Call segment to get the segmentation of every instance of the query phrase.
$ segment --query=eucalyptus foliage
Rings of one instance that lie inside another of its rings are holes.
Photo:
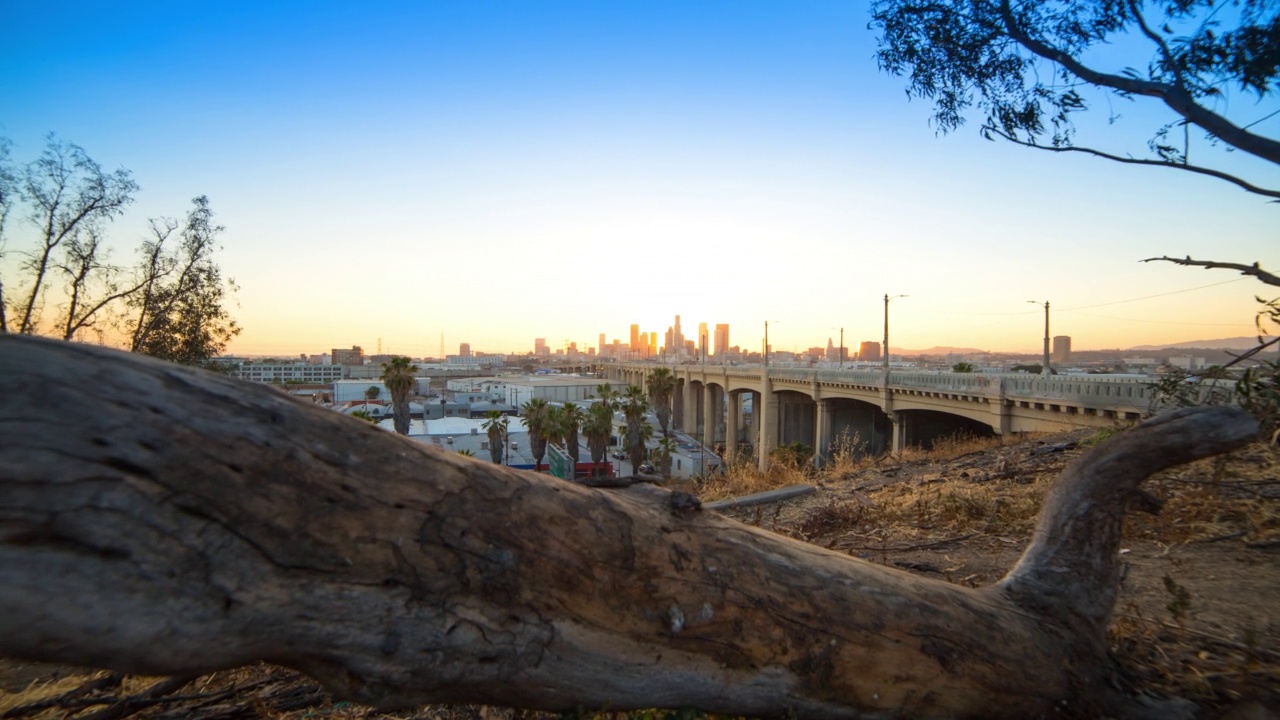
[[[1156,3],[1133,0],[878,0],[872,4],[872,27],[880,32],[877,59],[881,70],[908,78],[907,94],[933,102],[935,127],[942,133],[953,132],[973,114],[981,117],[981,135],[1057,152],[1082,152],[1122,162],[1169,167],[1223,179],[1257,194],[1280,199],[1280,188],[1267,188],[1211,165],[1213,153],[1192,153],[1192,133],[1271,163],[1280,164],[1280,142],[1252,128],[1275,114],[1280,62],[1280,3],[1264,0],[1164,0]],[[1112,122],[1122,117],[1130,100],[1161,106],[1168,118],[1151,129],[1147,148],[1106,150],[1078,144],[1076,118],[1082,113],[1103,108]]]

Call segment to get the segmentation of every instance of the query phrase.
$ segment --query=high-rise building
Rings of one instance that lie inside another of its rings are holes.
[[[707,323],[703,322],[698,325],[697,353],[701,355],[709,354],[710,350],[708,332],[708,327]]]
[[[647,343],[648,355],[652,357],[658,355],[658,336],[656,331],[647,332],[648,338]]]
[[[459,347],[459,356],[464,358],[468,357],[472,357],[471,347],[469,343],[461,343]]]
[[[714,350],[715,356],[720,357],[728,351],[729,347],[729,324],[717,324],[715,327]]]
[[[331,349],[331,365],[343,365],[356,366],[363,365],[363,354],[361,346],[353,346],[350,350],[344,349]]]
[[[881,344],[877,341],[865,341],[860,343],[858,354],[858,361],[870,362],[879,361],[881,358]]]
[[[549,350],[547,346],[545,338],[535,338],[534,349],[534,354],[537,356],[545,356],[549,355]]]
[[[639,324],[632,324],[630,327],[630,349],[633,351],[638,351],[642,349],[639,328]]]
[[[672,338],[668,346],[670,348],[682,349],[685,345],[684,338],[681,327],[681,320],[679,315],[675,315]]]
[[[1054,336],[1052,339],[1052,362],[1059,363],[1065,363],[1070,362],[1071,354],[1071,337],[1063,335],[1061,336]]]
[[[598,342],[597,353],[602,356],[605,352],[606,344],[606,333],[600,333],[598,337]]]

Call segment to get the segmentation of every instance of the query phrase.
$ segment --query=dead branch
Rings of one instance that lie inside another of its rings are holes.
[[[1201,261],[1195,260],[1188,256],[1184,258],[1176,258],[1163,256],[1144,259],[1140,262],[1164,261],[1184,266],[1196,266],[1208,269],[1230,269],[1239,271],[1243,275],[1252,276],[1269,285],[1280,286],[1280,277],[1261,269],[1258,262],[1248,265],[1238,263],[1211,261]]]
[[[1239,410],[1217,407],[1175,411],[1101,443],[1067,470],[1047,502],[1033,542],[1016,568],[998,585],[974,590],[876,565],[737,523],[653,485],[597,490],[448,453],[234,379],[87,345],[6,335],[0,345],[0,655],[148,674],[185,675],[268,661],[303,670],[340,696],[387,708],[440,703],[482,703],[538,709],[692,707],[718,714],[815,717],[1033,717],[1062,712],[1116,714],[1128,707],[1110,684],[1104,632],[1116,591],[1119,523],[1140,481],[1156,470],[1239,447],[1257,435],[1256,423]]]

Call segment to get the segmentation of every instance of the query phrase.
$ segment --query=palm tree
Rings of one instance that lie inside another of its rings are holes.
[[[672,412],[672,399],[677,382],[677,378],[669,368],[661,367],[653,370],[647,378],[647,383],[650,399],[656,414],[664,437],[669,437],[668,427]]]
[[[491,410],[485,413],[485,419],[481,426],[487,433],[491,458],[492,462],[496,464],[502,464],[502,456],[506,435],[508,420],[499,410]]]
[[[563,440],[563,406],[549,405],[546,414],[546,434],[548,442],[556,444],[562,444]]]
[[[575,468],[579,458],[579,429],[586,418],[582,409],[572,402],[566,402],[562,408],[560,415],[560,434],[566,447],[567,454]]]
[[[658,441],[657,448],[659,452],[659,471],[664,478],[668,480],[671,476],[672,456],[677,447],[677,442],[674,438],[668,437],[664,437]]]
[[[640,465],[645,463],[649,458],[648,443],[653,439],[654,433],[654,427],[646,422],[640,425],[636,445],[634,449],[634,457],[638,459],[638,463],[633,462],[633,467],[637,472]]]
[[[607,405],[612,411],[623,394],[614,390],[609,382],[596,386],[596,392],[601,404]]]
[[[642,427],[648,427],[644,421],[648,406],[643,389],[634,385],[630,385],[623,396],[622,407],[627,429],[626,448],[634,470],[644,461],[645,448],[642,436]]]
[[[604,460],[608,450],[608,444],[612,429],[613,410],[610,404],[603,401],[592,405],[587,414],[587,418],[582,427],[596,472],[598,472],[600,463]]]
[[[390,394],[393,407],[394,419],[394,426],[397,433],[404,435],[409,435],[410,421],[409,399],[414,386],[414,376],[418,369],[415,365],[411,364],[410,358],[402,356],[393,356],[390,362],[382,364],[382,379]]]
[[[522,406],[521,411],[529,436],[530,448],[535,460],[535,471],[541,471],[541,461],[545,457],[549,433],[549,425],[548,412],[550,407],[546,400],[541,398],[532,398]]]

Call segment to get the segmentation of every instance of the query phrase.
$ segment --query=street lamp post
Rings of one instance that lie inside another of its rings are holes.
[[[883,349],[883,370],[887,373],[889,369],[889,302],[893,299],[909,296],[904,294],[896,295],[891,297],[886,293],[884,297],[884,326]]]
[[[765,320],[764,323],[764,346],[763,365],[767,376],[769,350],[768,331],[769,321]]]
[[[1045,325],[1043,343],[1043,352],[1042,375],[1047,376],[1051,375],[1050,358],[1050,302],[1046,300],[1043,304],[1045,315]],[[1029,303],[1037,305],[1042,304],[1038,301],[1030,300]]]
[[[843,361],[845,356],[844,343],[844,327],[838,328],[840,332],[839,369],[843,370]],[[838,329],[833,327],[830,329]]]

